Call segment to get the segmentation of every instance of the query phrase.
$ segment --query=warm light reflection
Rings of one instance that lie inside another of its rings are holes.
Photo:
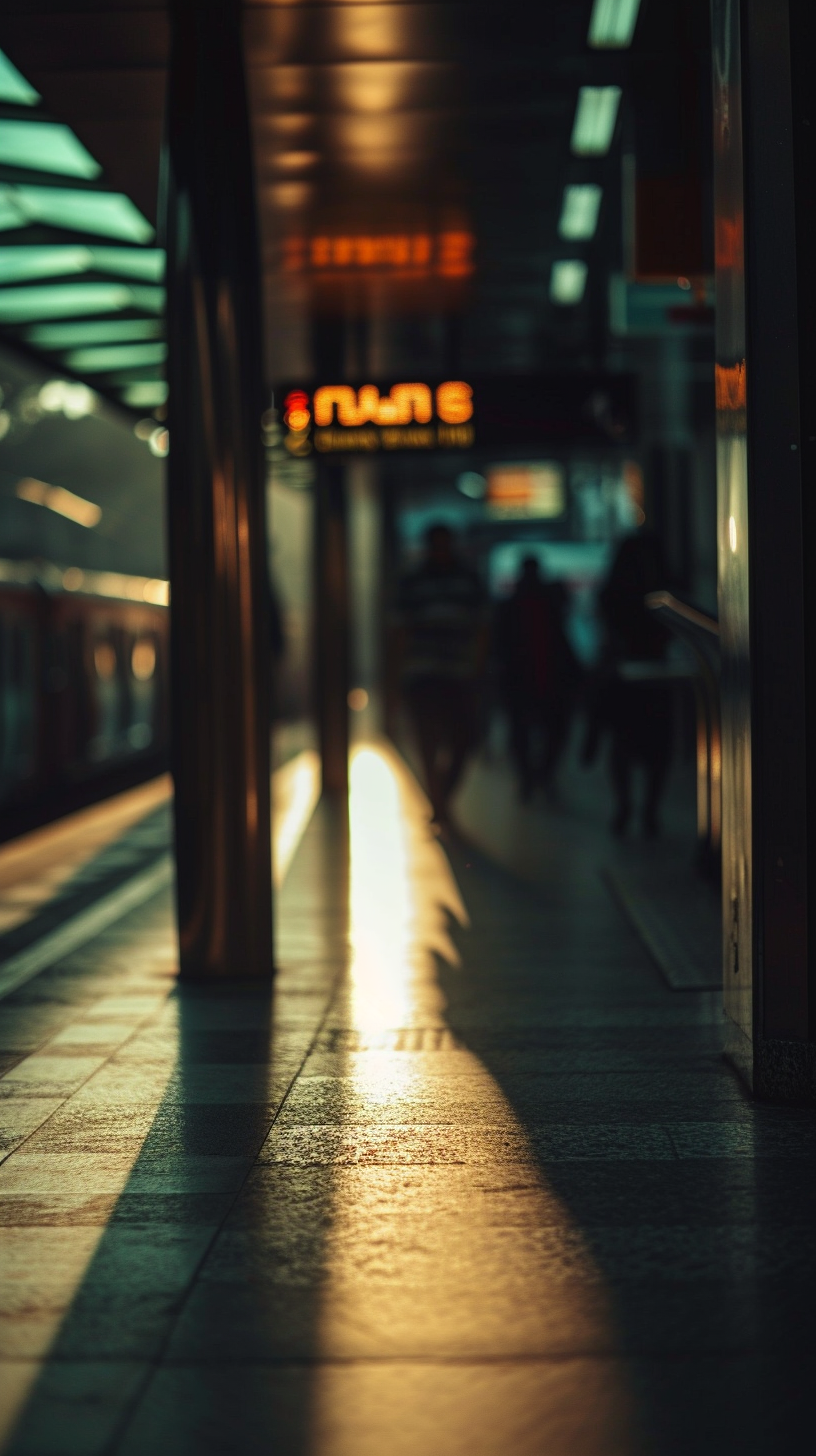
[[[306,826],[312,814],[320,794],[320,758],[314,750],[305,750],[277,770],[272,778],[273,817],[273,876],[277,888],[282,884]]]
[[[342,1008],[350,1051],[334,1065],[348,1155],[333,1166],[333,1214],[323,1236],[321,1302],[308,1444],[308,1456],[390,1449],[397,1429],[405,1451],[628,1451],[639,1450],[608,1300],[589,1242],[538,1161],[519,1116],[483,1060],[450,1034],[438,974],[439,959],[466,977],[450,935],[451,923],[467,926],[466,911],[447,856],[430,831],[428,803],[402,759],[387,744],[362,744],[351,759],[350,967],[348,997]],[[592,1349],[612,1358],[581,1362],[580,1389],[568,1379],[527,1381],[515,1387],[495,1379],[492,1361]],[[476,1361],[480,1373],[464,1381],[448,1374],[441,1404],[415,1369],[418,1360]],[[371,1360],[378,1364],[377,1386],[359,1383],[355,1399],[335,1376],[338,1366]],[[382,1387],[382,1364],[407,1360],[392,1383]]]
[[[430,807],[400,758],[385,746],[368,745],[353,752],[350,774],[350,823],[351,857],[350,906],[352,961],[350,974],[354,1027],[368,1032],[410,1026],[418,1020],[437,1022],[444,1008],[433,970],[433,955],[438,954],[454,965],[459,958],[449,932],[450,919],[466,925],[467,915],[447,859],[430,830]]]

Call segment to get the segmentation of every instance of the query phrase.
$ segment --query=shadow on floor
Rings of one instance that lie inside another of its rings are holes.
[[[587,1243],[612,1302],[617,1351],[626,1358],[645,1429],[647,1450],[657,1456],[761,1456],[808,1448],[813,1434],[812,1375],[816,1353],[816,1250],[812,1236],[816,1202],[816,1122],[811,1114],[753,1104],[721,1060],[718,998],[665,991],[621,926],[614,939],[621,955],[599,954],[598,934],[610,936],[606,906],[585,892],[581,918],[565,884],[534,890],[494,863],[480,850],[461,842],[448,852],[473,925],[462,941],[468,976],[439,965],[451,1030],[486,1066],[526,1132],[545,1184],[565,1205]],[[507,953],[518,927],[525,927],[514,956]]]
[[[29,1218],[48,1262],[53,1238],[67,1233],[66,1258],[73,1259],[72,1235],[81,1240],[72,1299],[49,1342],[47,1322],[38,1337],[44,1357],[4,1450],[8,1456],[96,1456],[108,1452],[177,1451],[172,1433],[181,1415],[189,1452],[227,1453],[269,1450],[270,1429],[278,1434],[289,1456],[308,1451],[313,1358],[315,1354],[323,1241],[331,1220],[331,1185],[311,1200],[291,1184],[291,1170],[266,1168],[257,1159],[323,1020],[338,973],[345,965],[347,932],[347,851],[341,827],[324,804],[308,834],[300,872],[291,874],[280,958],[287,964],[273,986],[236,981],[226,986],[177,985],[157,1017],[143,1026],[26,1146],[25,1153],[51,1172],[61,1155],[72,1203],[31,1198],[4,1207],[5,1222]],[[314,928],[315,889],[324,892]],[[262,1367],[252,1362],[259,1345],[264,1349]]]

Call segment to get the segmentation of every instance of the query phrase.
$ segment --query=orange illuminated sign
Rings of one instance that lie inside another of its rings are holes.
[[[474,270],[473,257],[475,238],[469,231],[450,230],[439,233],[340,235],[294,236],[284,242],[283,264],[286,272],[341,273],[375,271],[455,279],[470,276]]]
[[[365,384],[358,388],[347,384],[320,385],[311,396],[303,389],[292,389],[284,396],[282,416],[286,427],[283,444],[295,456],[307,455],[314,448],[321,452],[407,449],[466,448],[473,444],[473,388],[464,381],[445,381],[434,388],[423,382],[393,384],[385,393],[375,384]]]

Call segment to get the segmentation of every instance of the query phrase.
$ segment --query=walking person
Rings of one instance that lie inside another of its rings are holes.
[[[670,684],[660,679],[669,641],[667,631],[645,604],[646,595],[667,585],[661,542],[653,533],[640,533],[626,538],[620,545],[598,601],[606,636],[603,663],[583,754],[584,762],[592,762],[604,732],[610,735],[609,766],[616,803],[611,827],[614,834],[623,836],[632,817],[634,769],[641,766],[645,775],[641,825],[648,838],[659,833],[659,808],[671,765],[672,749],[672,700]]]
[[[528,555],[521,563],[521,571],[512,595],[499,609],[497,627],[497,647],[502,683],[510,725],[510,743],[522,801],[529,800],[539,783],[552,795],[556,772],[567,744],[579,671],[579,667],[565,632],[566,593],[560,584],[543,580],[537,558]]]
[[[450,801],[479,736],[478,698],[488,647],[487,599],[478,576],[458,557],[452,532],[445,524],[434,524],[426,531],[424,559],[418,568],[403,578],[398,596],[391,668],[401,679],[403,697],[421,755],[426,787],[433,808],[433,822],[443,829],[450,825]]]

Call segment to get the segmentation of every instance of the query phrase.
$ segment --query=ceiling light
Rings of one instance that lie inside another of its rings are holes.
[[[101,519],[102,512],[99,506],[62,487],[53,486],[31,477],[26,477],[17,483],[16,494],[21,499],[47,508],[87,528],[95,527]]]
[[[163,458],[168,455],[170,442],[169,432],[166,427],[159,426],[152,431],[147,442],[151,453],[158,458]]]
[[[86,272],[89,265],[90,251],[83,246],[11,246],[0,248],[0,283],[14,283],[33,279]]]
[[[587,41],[592,48],[625,49],[631,44],[639,12],[640,0],[594,0]]]
[[[75,231],[120,239],[125,242],[144,243],[153,240],[154,229],[125,194],[25,184],[17,185],[0,183],[0,229],[7,230],[37,222],[41,222]]]
[[[615,129],[621,94],[619,86],[584,86],[580,88],[571,139],[571,151],[577,155],[603,155],[608,152]]]
[[[36,105],[40,99],[39,94],[26,80],[4,53],[0,50],[0,101],[23,105]]]
[[[69,349],[89,345],[160,339],[163,335],[163,322],[157,318],[137,318],[37,324],[25,332],[25,341],[36,347],[49,350]]]
[[[128,405],[134,408],[154,408],[165,403],[168,395],[168,386],[165,380],[150,380],[134,382],[125,386],[121,392],[123,401]]]
[[[487,482],[484,476],[474,471],[467,471],[462,473],[457,477],[456,484],[458,490],[467,497],[474,500],[480,500],[484,498],[487,488]]]
[[[90,272],[103,272],[147,282],[161,282],[164,273],[165,259],[164,250],[147,248],[89,247],[78,245],[30,245],[0,247],[0,283],[12,283],[34,278],[43,278]]]
[[[76,420],[88,416],[96,410],[97,398],[93,391],[81,383],[62,380],[52,380],[43,385],[37,394],[37,402],[42,410],[49,413],[63,413],[67,418]]]
[[[164,278],[166,257],[163,249],[151,248],[103,247],[89,248],[92,261],[90,266],[97,270],[148,282],[161,283]]]
[[[602,188],[595,184],[573,184],[567,186],[564,191],[558,231],[562,238],[573,240],[590,239],[595,234],[602,195]]]
[[[106,372],[163,363],[167,355],[167,344],[163,341],[126,344],[83,348],[72,351],[66,355],[65,362],[69,368],[81,374],[89,372]]]
[[[21,168],[86,179],[97,178],[103,169],[82,144],[67,125],[55,122],[0,119],[0,163]]]
[[[114,312],[132,307],[145,309],[158,314],[163,309],[163,289],[99,282],[33,286],[0,290],[0,323],[17,323],[88,314]]]
[[[588,270],[586,262],[579,260],[560,260],[553,263],[550,282],[550,297],[553,302],[560,305],[574,305],[580,302],[584,294]]]

